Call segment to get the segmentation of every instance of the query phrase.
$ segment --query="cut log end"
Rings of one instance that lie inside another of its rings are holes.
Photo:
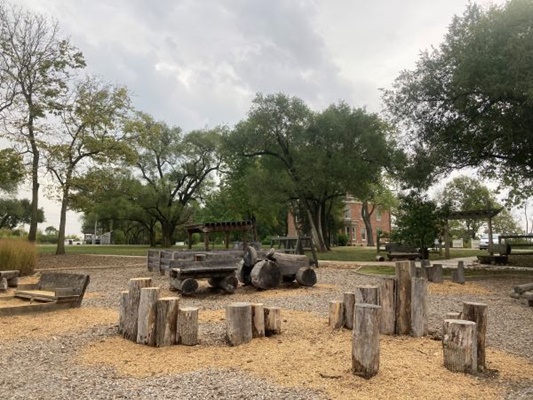
[[[305,267],[299,269],[296,274],[296,281],[302,286],[309,286],[307,287],[314,286],[317,282],[317,277],[316,273],[313,268]]]

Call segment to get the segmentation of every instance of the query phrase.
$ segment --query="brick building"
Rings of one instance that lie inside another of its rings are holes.
[[[365,225],[361,215],[362,203],[350,196],[346,196],[345,205],[343,212],[343,229],[341,233],[345,234],[348,237],[347,246],[363,246],[367,245],[367,233]],[[373,229],[374,239],[378,228],[383,232],[391,232],[391,216],[389,211],[380,211],[376,209],[371,216],[371,222]],[[288,221],[288,236],[297,236],[297,232],[294,223],[294,218],[289,214]]]

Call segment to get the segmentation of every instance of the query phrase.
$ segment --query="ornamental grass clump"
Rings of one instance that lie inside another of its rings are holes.
[[[33,274],[37,264],[37,252],[34,244],[25,240],[7,239],[0,239],[0,270],[19,270],[21,276]]]

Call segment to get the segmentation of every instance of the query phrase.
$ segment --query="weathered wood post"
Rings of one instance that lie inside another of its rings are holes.
[[[127,321],[128,315],[128,300],[129,292],[127,291],[121,291],[120,294],[119,312],[119,316],[118,333],[122,335],[126,332]]]
[[[252,309],[250,303],[242,302],[237,302],[227,305],[226,310],[226,330],[228,342],[231,346],[235,346],[247,343],[251,341],[253,336],[252,329]]]
[[[411,304],[411,335],[414,337],[419,337],[427,335],[428,329],[427,302],[427,280],[424,278],[418,278],[414,277],[412,280],[412,287],[411,291],[412,295]]]
[[[139,304],[141,293],[141,288],[151,287],[151,278],[134,278],[129,280],[128,285],[128,303],[126,309],[126,317],[124,335],[125,338],[132,341],[136,341],[137,337],[138,326]]]
[[[463,284],[465,283],[464,262],[465,261],[458,261],[458,264],[457,269],[452,270],[452,281],[456,283]]]
[[[180,344],[192,346],[198,344],[198,315],[199,307],[179,307],[178,312],[177,321],[176,342]]]
[[[359,303],[379,305],[379,287],[371,285],[362,285],[360,286],[356,286],[354,291],[355,295],[355,304]]]
[[[314,269],[309,267],[304,267],[297,270],[295,278],[299,285],[309,287],[314,286],[317,282],[317,277],[316,273]]]
[[[380,333],[387,335],[394,335],[395,331],[396,317],[396,279],[392,277],[388,278],[382,278],[379,285],[380,301],[381,308],[380,329]]]
[[[252,338],[256,338],[265,336],[265,314],[264,305],[261,303],[251,304],[252,320]]]
[[[265,332],[265,335],[268,336],[276,335],[281,333],[281,321],[282,323],[281,314],[281,309],[278,307],[264,307]]]
[[[431,280],[435,283],[442,283],[443,281],[443,268],[442,264],[435,264],[433,266],[433,270],[432,274],[433,276],[433,280]]]
[[[146,288],[142,288],[139,305],[138,327],[136,343],[152,346],[155,346],[156,340],[156,321],[157,301],[159,297],[160,289],[159,287],[150,287]]]
[[[165,297],[160,299],[157,301],[156,324],[156,339],[155,343],[156,347],[161,347],[174,345],[176,343],[177,319],[179,304],[179,297]]]
[[[380,336],[379,332],[380,326],[380,306],[369,304],[355,304],[354,321],[354,325],[352,339],[352,370],[353,374],[369,379],[377,374],[379,370],[380,352]]]
[[[478,371],[483,372],[486,368],[486,361],[485,340],[487,324],[488,307],[487,304],[472,302],[464,302],[463,305],[462,319],[474,322],[476,323],[477,358],[477,365]]]
[[[251,282],[255,287],[262,289],[269,289],[277,287],[282,281],[282,276],[281,272],[276,263],[270,260],[263,260],[256,263],[252,270],[250,274]]]
[[[476,325],[473,321],[448,319],[444,321],[443,330],[443,344],[444,366],[449,370],[453,372],[458,372],[473,373],[477,370]]]
[[[335,329],[339,329],[343,327],[344,323],[344,302],[335,300],[329,302],[329,326]]]
[[[402,335],[409,335],[411,331],[411,278],[416,275],[415,271],[414,262],[408,261],[400,261],[395,263],[397,288],[396,291],[396,333]]]
[[[343,295],[343,301],[344,311],[343,309],[344,317],[344,327],[349,329],[353,329],[354,308],[355,304],[355,293],[351,292],[345,292]]]

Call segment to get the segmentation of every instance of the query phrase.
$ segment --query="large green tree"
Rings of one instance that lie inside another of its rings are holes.
[[[0,229],[4,228],[7,229],[14,229],[22,224],[28,224],[31,219],[31,202],[27,199],[0,199]],[[44,211],[41,207],[38,211],[38,223],[44,222]]]
[[[25,174],[22,156],[13,149],[8,148],[0,150],[0,191],[10,192],[14,192],[22,180]]]
[[[57,98],[66,90],[72,70],[86,66],[82,54],[66,39],[61,37],[56,23],[43,16],[6,3],[0,3],[0,77],[2,81],[0,85],[0,109],[7,128],[7,136],[18,144],[21,152],[27,155],[30,168],[32,196],[32,215],[29,232],[29,240],[34,241],[36,238],[39,213],[38,205],[39,193],[39,171],[41,151],[39,144],[39,137],[46,128],[43,122],[47,115],[61,108]]]
[[[501,5],[493,5],[485,8],[474,3],[468,5],[463,15],[454,17],[444,41],[441,45],[421,54],[415,69],[402,72],[395,82],[392,89],[385,92],[384,99],[389,110],[406,134],[406,142],[412,150],[413,157],[417,162],[418,175],[410,178],[422,178],[430,176],[431,171],[443,172],[449,169],[470,166],[478,168],[486,175],[500,180],[502,184],[513,187],[512,196],[529,195],[533,178],[533,2],[529,0],[510,0]]]
[[[105,163],[128,155],[130,148],[128,144],[128,135],[124,133],[123,127],[130,109],[130,101],[126,88],[105,84],[94,78],[87,78],[77,84],[73,90],[65,98],[59,112],[61,123],[57,128],[59,135],[55,132],[42,143],[41,147],[45,152],[47,167],[59,187],[59,196],[61,204],[58,242],[56,254],[65,254],[65,248],[64,241],[65,237],[66,215],[69,205],[69,197],[74,178],[90,166],[92,162]]]

